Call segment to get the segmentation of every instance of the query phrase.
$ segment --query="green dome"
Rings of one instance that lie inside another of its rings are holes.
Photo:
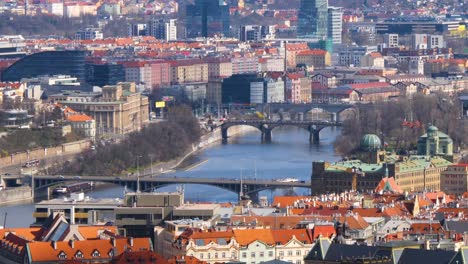
[[[427,129],[427,132],[437,132],[438,130],[438,128],[432,125]]]
[[[380,149],[382,144],[380,139],[377,135],[373,134],[367,134],[363,136],[361,140],[360,145],[361,150],[368,151],[374,151]]]

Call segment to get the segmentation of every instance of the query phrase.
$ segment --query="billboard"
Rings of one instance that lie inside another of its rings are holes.
[[[158,101],[156,102],[155,103],[155,107],[158,108],[164,108],[165,106],[165,101]]]

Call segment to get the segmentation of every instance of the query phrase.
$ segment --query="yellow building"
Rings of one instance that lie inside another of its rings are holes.
[[[104,86],[101,93],[93,93],[77,91],[66,91],[60,94],[52,95],[48,98],[54,102],[60,102],[61,104],[69,106],[76,111],[85,113],[93,118],[96,122],[96,134],[101,135],[108,133],[123,134],[140,130],[143,126],[149,122],[149,105],[148,98],[136,92],[136,88],[135,83],[122,82],[115,85]]]
[[[177,61],[170,61],[171,69],[171,84],[191,83],[196,82],[208,82],[209,73],[208,64],[199,60],[181,60]]]
[[[331,65],[331,57],[330,53],[324,50],[315,49],[313,50],[307,50],[297,53],[296,58],[296,64],[299,65],[303,64],[304,65],[310,66],[314,66],[314,68],[323,68]]]

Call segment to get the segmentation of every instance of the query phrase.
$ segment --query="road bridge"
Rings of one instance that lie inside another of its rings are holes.
[[[256,195],[259,191],[273,189],[298,187],[311,189],[311,183],[306,181],[288,182],[283,182],[276,180],[246,179],[209,178],[196,178],[172,176],[166,177],[161,176],[155,177],[147,176],[147,175],[138,177],[134,176],[128,177],[96,176],[44,176],[34,176],[34,185],[36,190],[46,187],[49,187],[64,182],[77,182],[81,181],[86,182],[96,182],[111,183],[128,187],[134,190],[150,191],[156,189],[169,185],[178,184],[198,184],[215,186],[238,194],[242,193],[248,195]]]
[[[288,126],[293,126],[303,128],[310,132],[309,142],[313,144],[318,144],[320,139],[319,133],[323,128],[328,127],[333,127],[342,126],[342,122],[322,120],[306,121],[284,120],[280,120],[276,121],[272,120],[227,120],[222,124],[221,128],[222,136],[223,140],[227,140],[228,136],[228,129],[233,126],[244,125],[251,126],[257,128],[261,133],[261,138],[262,142],[268,143],[272,141],[272,130],[277,127]]]

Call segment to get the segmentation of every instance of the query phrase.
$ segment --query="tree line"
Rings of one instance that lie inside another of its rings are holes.
[[[402,98],[396,101],[381,102],[372,104],[356,105],[343,123],[343,127],[341,135],[337,138],[334,144],[335,149],[340,155],[345,156],[351,155],[358,150],[360,141],[363,135],[369,133],[376,134],[388,144],[388,148],[402,154],[406,153],[407,150],[415,150],[417,141],[420,136],[424,134],[428,126],[433,125],[437,126],[440,131],[449,135],[452,139],[454,143],[454,150],[465,148],[468,144],[468,122],[461,118],[462,114],[462,107],[460,102],[456,99],[444,94],[433,94],[429,96],[420,94],[416,94],[413,98]]]
[[[163,121],[158,123],[153,123],[145,127],[141,130],[130,134],[121,142],[114,144],[99,145],[95,150],[91,150],[81,154],[76,161],[64,164],[63,169],[53,171],[53,173],[80,175],[103,175],[107,176],[123,174],[133,170],[137,167],[137,161],[140,167],[148,166],[152,162],[165,162],[183,156],[191,148],[192,144],[196,143],[200,140],[201,132],[198,120],[192,114],[190,107],[186,106],[174,106],[168,110],[167,121]]]

